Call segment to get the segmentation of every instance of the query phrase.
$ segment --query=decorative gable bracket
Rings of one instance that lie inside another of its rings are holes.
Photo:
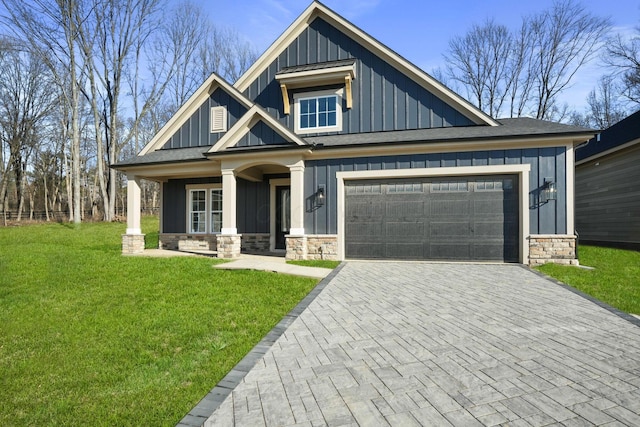
[[[290,104],[289,89],[309,88],[337,84],[344,84],[345,90],[344,95],[347,109],[351,109],[353,104],[352,97],[352,80],[356,77],[355,66],[355,59],[343,60],[292,67],[284,68],[274,76],[280,84],[283,100],[284,114],[290,114]]]

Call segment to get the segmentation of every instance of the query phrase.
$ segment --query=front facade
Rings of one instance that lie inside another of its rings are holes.
[[[640,250],[640,166],[640,111],[638,111],[603,132],[576,150],[576,226],[581,242],[592,244]]]
[[[213,74],[136,157],[113,166],[128,174],[128,228],[123,240],[123,252],[142,251],[143,239],[139,224],[139,179],[160,181],[162,189],[160,243],[166,249],[216,251],[219,257],[236,257],[242,252],[280,252],[290,259],[401,259],[498,261],[534,264],[550,261],[576,263],[573,200],[574,147],[594,135],[585,129],[525,118],[496,120],[486,115],[446,87],[320,3],[314,1],[233,86]]]

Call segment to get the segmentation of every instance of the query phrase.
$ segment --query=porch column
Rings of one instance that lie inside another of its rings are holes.
[[[237,233],[236,212],[237,198],[236,177],[233,169],[222,169],[222,182],[223,212],[221,233],[217,237],[217,254],[218,258],[235,258],[239,256],[241,251],[241,235]]]
[[[290,166],[291,185],[290,183],[291,193],[290,207],[291,221],[291,225],[289,233],[286,237],[286,259],[293,260],[302,260],[307,259],[307,237],[305,236],[304,221],[305,206],[304,193],[304,171],[305,167],[303,159]]]
[[[137,176],[127,174],[127,225],[126,234],[122,235],[122,254],[138,254],[144,252],[144,235],[141,231],[140,221],[141,213],[141,194],[139,178]]]
[[[304,161],[302,160],[290,167],[291,179],[291,220],[290,235],[301,236],[305,234],[304,223],[305,202],[304,197],[304,172],[305,168]]]

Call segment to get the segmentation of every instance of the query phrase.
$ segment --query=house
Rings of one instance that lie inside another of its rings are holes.
[[[145,243],[140,227],[140,179],[157,180],[161,185],[160,247],[185,250],[214,249],[221,258],[236,258],[242,251],[279,252],[288,259],[359,259],[485,260],[537,264],[549,261],[576,263],[574,224],[574,147],[590,139],[595,133],[582,128],[525,118],[496,120],[476,108],[441,83],[319,2],[314,1],[233,85],[212,74],[137,156],[112,166],[128,175],[128,220],[123,242],[123,253],[141,252]]]
[[[640,110],[605,130],[599,135],[576,149],[576,227],[582,243],[625,248],[640,250],[640,166]]]

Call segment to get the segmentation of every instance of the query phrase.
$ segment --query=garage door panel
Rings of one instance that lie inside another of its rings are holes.
[[[519,248],[518,181],[515,176],[493,176],[495,177],[423,178],[377,180],[374,185],[361,182],[345,183],[346,189],[345,248],[347,258],[431,259],[438,260],[484,260],[517,261]],[[370,194],[362,194],[368,189],[372,189]]]
[[[471,245],[467,243],[459,243],[451,242],[453,243],[429,244],[429,250],[430,254],[429,259],[444,260],[467,260],[471,259]]]
[[[483,222],[475,221],[473,228],[475,235],[479,237],[486,238],[490,238],[494,237],[498,235],[503,235],[505,230],[505,225],[503,222],[495,221],[489,221]]]
[[[431,200],[429,215],[434,216],[468,216],[470,212],[469,201],[467,200],[457,200]]]
[[[451,221],[445,222],[431,221],[429,224],[429,236],[432,238],[438,238],[455,237],[468,236],[470,232],[470,221]]]
[[[423,216],[424,206],[424,201],[392,201],[386,203],[386,209],[385,209],[387,217],[402,217],[419,218]]]
[[[368,217],[382,217],[384,214],[384,202],[380,201],[376,202],[370,201],[355,201],[347,206],[346,212],[347,216]]]
[[[351,222],[346,225],[346,234],[355,238],[364,236],[368,236],[370,240],[372,236],[383,236],[383,224],[380,222],[374,222],[361,221],[357,222]]]
[[[385,245],[386,255],[388,258],[392,257],[404,259],[424,259],[423,249],[423,245],[420,241],[415,243],[388,243]]]
[[[399,236],[406,240],[411,240],[422,241],[424,232],[424,223],[420,222],[386,222],[386,236]]]
[[[376,243],[368,242],[366,243],[347,243],[346,250],[350,257],[355,258],[371,259],[380,258],[384,258],[385,250],[385,243]]]

